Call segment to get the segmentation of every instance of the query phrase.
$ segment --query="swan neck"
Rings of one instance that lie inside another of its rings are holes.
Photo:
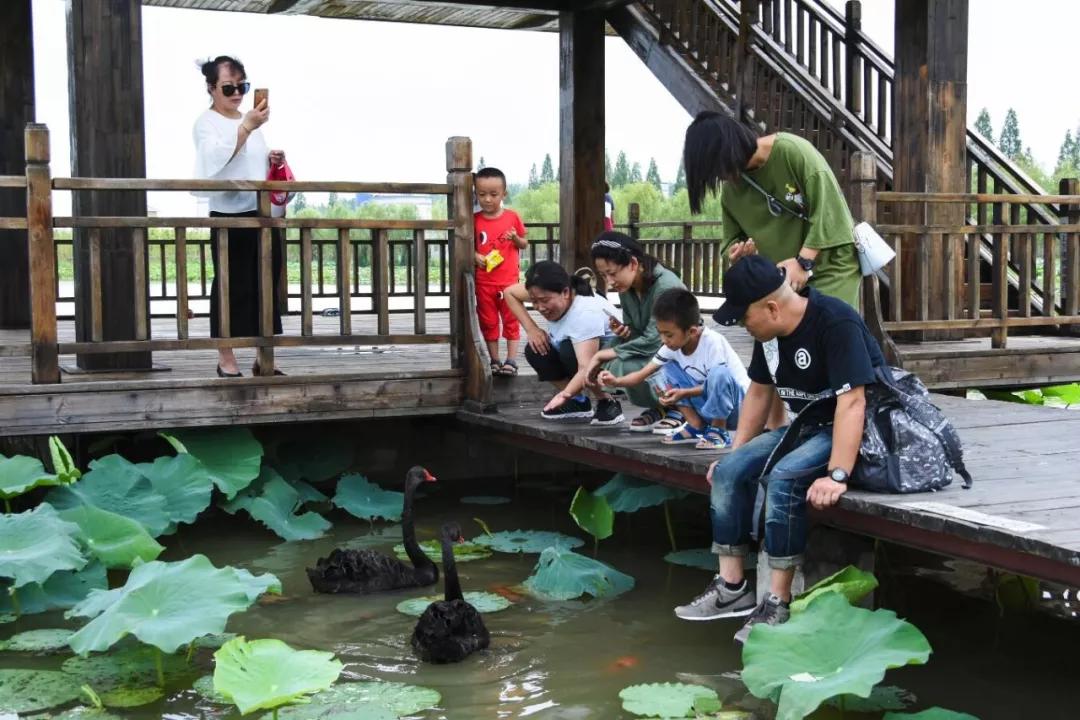
[[[404,497],[402,520],[403,542],[407,555],[415,567],[425,567],[433,565],[432,561],[423,551],[417,543],[413,518],[413,496],[416,488],[415,484],[410,482],[406,485]]]
[[[463,600],[463,596],[456,568],[456,564],[453,551],[454,543],[448,538],[444,537],[441,539],[444,582],[444,597],[447,602],[455,600]]]

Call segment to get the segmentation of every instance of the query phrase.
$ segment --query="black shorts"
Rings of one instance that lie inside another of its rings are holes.
[[[568,380],[578,373],[578,364],[573,344],[569,339],[564,339],[556,346],[549,346],[548,352],[544,354],[536,353],[531,346],[526,345],[524,354],[526,360],[535,371],[539,380],[544,381],[551,381]]]

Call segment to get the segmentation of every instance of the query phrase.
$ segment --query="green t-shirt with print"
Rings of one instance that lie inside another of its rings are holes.
[[[823,156],[806,139],[784,132],[777,134],[769,157],[763,166],[745,173],[781,203],[807,217],[809,221],[802,220],[787,212],[774,216],[770,212],[766,198],[757,190],[744,181],[724,183],[721,196],[724,252],[734,240],[753,238],[759,253],[775,263],[794,257],[803,246],[820,251],[810,284],[822,293],[838,298],[858,309],[861,274],[852,235],[853,222],[845,199],[834,174]]]

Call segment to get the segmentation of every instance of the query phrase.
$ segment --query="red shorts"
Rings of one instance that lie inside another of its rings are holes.
[[[500,316],[502,323],[502,337],[511,340],[518,340],[520,336],[520,324],[516,317],[512,314],[503,297],[503,288],[496,285],[476,285],[476,300],[478,321],[484,340],[489,342],[498,340],[500,336],[499,328],[500,324]]]

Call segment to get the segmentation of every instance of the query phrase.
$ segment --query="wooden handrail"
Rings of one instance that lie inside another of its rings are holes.
[[[120,228],[142,227],[147,228],[172,228],[176,227],[199,228],[282,228],[347,229],[428,230],[447,230],[452,228],[446,220],[411,220],[344,218],[299,218],[241,217],[237,218],[209,217],[156,217],[102,216],[60,216],[53,219],[54,227],[63,228],[115,227]]]
[[[448,195],[452,189],[449,184],[417,183],[389,183],[342,181],[258,181],[236,180],[119,178],[92,178],[71,177],[53,179],[52,186],[54,190],[147,191],[276,191],[309,192],[372,193],[430,195]]]

